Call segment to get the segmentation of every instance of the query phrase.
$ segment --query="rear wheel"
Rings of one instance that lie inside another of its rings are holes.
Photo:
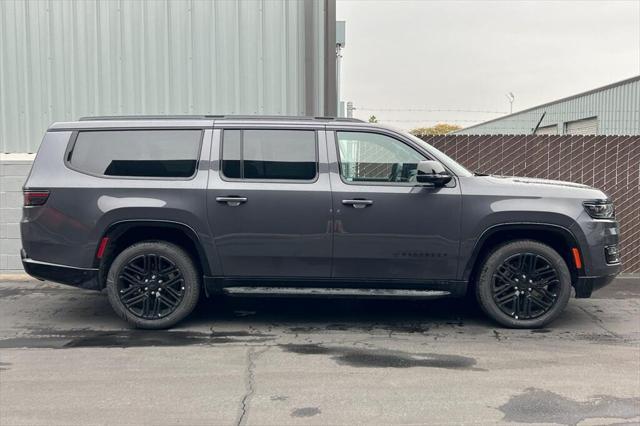
[[[189,315],[196,306],[200,291],[200,280],[198,272],[189,255],[181,248],[173,244],[160,241],[149,241],[135,244],[122,251],[114,260],[110,267],[107,279],[107,288],[109,300],[113,308],[119,316],[137,328],[160,329],[171,327]]]
[[[511,328],[540,328],[557,318],[566,306],[571,294],[571,276],[565,261],[553,248],[535,241],[522,240],[512,242],[499,247],[491,253],[482,266],[476,289],[476,296],[481,309],[498,323]]]

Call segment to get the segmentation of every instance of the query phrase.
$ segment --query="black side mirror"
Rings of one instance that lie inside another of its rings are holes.
[[[416,181],[419,183],[430,184],[436,187],[440,187],[445,185],[451,181],[452,177],[444,167],[438,161],[423,160],[418,163],[417,168]]]

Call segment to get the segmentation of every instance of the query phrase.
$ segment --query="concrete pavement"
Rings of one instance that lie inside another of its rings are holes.
[[[151,425],[424,424],[556,423],[561,424],[638,424],[640,420],[640,279],[621,279],[589,300],[571,300],[566,313],[549,328],[540,330],[508,330],[497,326],[463,300],[413,301],[298,299],[222,299],[201,303],[192,318],[171,331],[153,332],[130,330],[111,311],[105,295],[36,281],[0,283],[0,425],[58,425]]]

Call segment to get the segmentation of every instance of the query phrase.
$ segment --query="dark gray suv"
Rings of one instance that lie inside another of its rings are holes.
[[[503,326],[524,328],[541,327],[558,317],[575,289],[575,297],[589,297],[592,291],[610,282],[620,269],[618,250],[619,230],[612,203],[603,192],[583,185],[555,181],[474,174],[421,140],[398,131],[360,121],[325,118],[200,116],[196,117],[100,117],[53,124],[46,133],[24,188],[24,211],[21,225],[24,269],[34,277],[95,290],[106,289],[115,313],[138,328],[167,328],[188,316],[202,295],[231,294],[440,297],[474,292],[482,309]]]

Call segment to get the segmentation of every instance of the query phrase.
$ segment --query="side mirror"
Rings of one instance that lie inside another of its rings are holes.
[[[445,185],[452,180],[452,177],[442,165],[440,162],[424,160],[418,163],[417,168],[416,181],[425,184],[430,184],[436,187],[440,187]]]

